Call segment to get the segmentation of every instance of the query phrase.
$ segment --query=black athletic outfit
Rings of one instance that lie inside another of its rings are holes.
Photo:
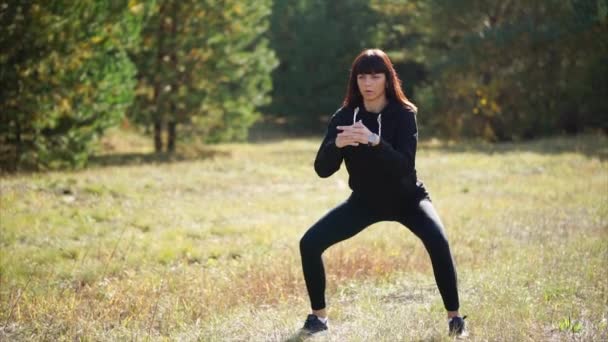
[[[315,170],[320,177],[326,178],[337,172],[343,160],[349,173],[349,183],[352,193],[347,200],[330,211],[310,228],[300,240],[300,250],[304,276],[313,311],[325,308],[325,274],[321,255],[330,246],[355,235],[371,224],[382,221],[396,221],[402,223],[421,239],[430,256],[436,281],[446,309],[455,312],[459,307],[456,273],[448,242],[444,233],[442,224],[431,203],[430,198],[422,183],[416,178],[415,157],[417,142],[417,129],[415,113],[400,103],[390,100],[387,106],[379,113],[367,112],[361,104],[357,113],[354,108],[341,107],[331,118],[326,135],[318,151],[314,164]],[[377,146],[362,145],[339,148],[334,144],[338,131],[336,126],[352,125],[354,120],[361,120],[370,131],[380,133],[381,141]]]

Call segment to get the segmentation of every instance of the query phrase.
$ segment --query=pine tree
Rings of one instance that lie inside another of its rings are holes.
[[[604,0],[554,0],[538,2],[520,1],[468,0],[452,2],[438,1],[420,2],[422,7],[415,26],[426,30],[420,42],[420,58],[428,65],[433,83],[421,92],[422,107],[433,115],[421,116],[421,123],[437,127],[452,137],[461,135],[480,136],[490,140],[509,140],[565,132],[575,133],[587,128],[608,128],[608,108],[603,98],[608,89],[606,58],[608,51],[607,6]]]
[[[3,169],[35,168],[78,167],[85,165],[96,137],[120,120],[133,97],[135,67],[128,58],[127,50],[137,45],[144,6],[134,1],[111,1],[85,0],[76,2],[64,0],[43,1],[39,0],[3,0],[0,16],[0,161]]]
[[[281,63],[273,74],[273,102],[268,111],[274,115],[287,117],[292,124],[300,129],[316,130],[326,125],[320,119],[334,112],[340,105],[345,94],[350,67],[353,60],[364,48],[381,47],[374,38],[377,34],[376,29],[381,23],[367,0],[337,0],[333,1],[315,0],[274,1],[271,25],[271,46],[276,51]]]
[[[245,2],[234,0],[220,2],[187,0],[161,0],[155,7],[151,17],[142,33],[142,49],[134,56],[138,69],[137,99],[130,111],[132,121],[154,128],[154,138],[156,151],[173,151],[177,134],[177,125],[181,123],[186,133],[198,135],[204,142],[246,139],[248,129],[260,115],[257,108],[269,102],[268,93],[271,89],[270,73],[277,63],[264,35],[268,27],[267,18],[270,13],[270,1]],[[168,129],[166,145],[162,140],[164,126]]]

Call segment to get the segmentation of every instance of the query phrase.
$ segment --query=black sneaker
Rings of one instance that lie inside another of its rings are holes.
[[[465,320],[467,316],[461,317],[456,316],[458,317],[454,317],[449,320],[449,336],[458,337],[464,337],[468,336],[468,332],[466,330],[464,318]]]
[[[308,335],[311,335],[320,333],[328,330],[327,324],[323,323],[316,315],[310,314],[309,314],[302,329],[302,332]]]

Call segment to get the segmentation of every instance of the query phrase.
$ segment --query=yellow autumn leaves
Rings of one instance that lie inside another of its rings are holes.
[[[472,111],[475,115],[482,113],[488,116],[492,116],[501,112],[501,108],[495,100],[490,98],[490,94],[481,90],[482,89],[477,89],[476,92],[477,97],[475,105]]]

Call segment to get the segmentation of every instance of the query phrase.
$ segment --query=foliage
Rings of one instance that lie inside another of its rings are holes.
[[[608,24],[608,5],[603,1],[578,0],[533,2],[520,0],[498,2],[489,0],[470,0],[454,2],[440,1],[419,2],[415,30],[425,30],[418,41],[420,45],[413,57],[424,61],[431,74],[429,83],[418,98],[426,115],[421,116],[423,123],[440,129],[449,136],[481,136],[490,140],[505,140],[534,137],[554,133],[575,133],[587,129],[608,129],[608,104],[602,99],[608,91]]]
[[[127,56],[127,49],[137,46],[142,17],[140,13],[144,6],[133,1],[69,1],[56,0],[52,1],[1,1],[0,6],[0,136],[0,165],[4,168],[12,169],[24,167],[51,168],[66,166],[79,167],[86,163],[93,142],[106,128],[116,124],[122,117],[133,96],[135,68]]]
[[[367,0],[338,0],[334,1],[312,0],[299,0],[295,1],[274,1],[270,33],[272,47],[279,57],[280,65],[273,73],[274,88],[272,105],[268,109],[270,113],[287,117],[295,124],[301,127],[316,128],[320,127],[319,116],[333,113],[340,105],[345,94],[350,65],[353,59],[362,49],[376,44],[374,29],[379,22],[378,18],[370,8]]]
[[[167,150],[173,151],[178,123],[181,137],[211,142],[246,139],[249,127],[265,112],[271,117],[284,117],[298,129],[317,131],[326,125],[323,120],[339,106],[344,94],[351,61],[362,49],[378,47],[388,51],[404,83],[407,96],[420,105],[419,124],[428,128],[425,132],[452,138],[471,136],[500,141],[593,130],[608,132],[608,56],[608,3],[604,0],[497,1],[493,0],[433,1],[419,0],[337,0],[251,1],[139,0],[27,1],[0,0],[0,164],[2,169],[77,167],[85,165],[98,135],[120,122],[126,112],[133,123],[154,129],[156,151],[162,150],[163,126],[168,130]]]
[[[241,140],[247,136],[247,129],[261,116],[257,108],[269,102],[268,92],[271,88],[270,72],[276,65],[277,61],[264,36],[268,26],[267,19],[270,13],[270,1],[193,1],[162,0],[155,6],[143,31],[141,48],[133,57],[138,69],[137,97],[129,115],[135,122],[145,125],[183,124],[186,132],[201,136],[206,141]]]
[[[535,137],[557,133],[575,133],[587,130],[608,130],[608,106],[602,97],[608,92],[608,24],[608,4],[603,0],[581,0],[532,2],[523,0],[497,1],[493,0],[437,1],[412,0],[390,1],[343,1],[325,2],[310,0],[301,0],[294,2],[275,1],[270,36],[282,64],[272,75],[276,86],[269,112],[289,118],[301,127],[316,128],[319,114],[331,113],[343,97],[350,62],[362,48],[380,47],[389,53],[402,79],[407,96],[420,103],[419,123],[437,134],[449,137],[474,136],[493,141]]]

